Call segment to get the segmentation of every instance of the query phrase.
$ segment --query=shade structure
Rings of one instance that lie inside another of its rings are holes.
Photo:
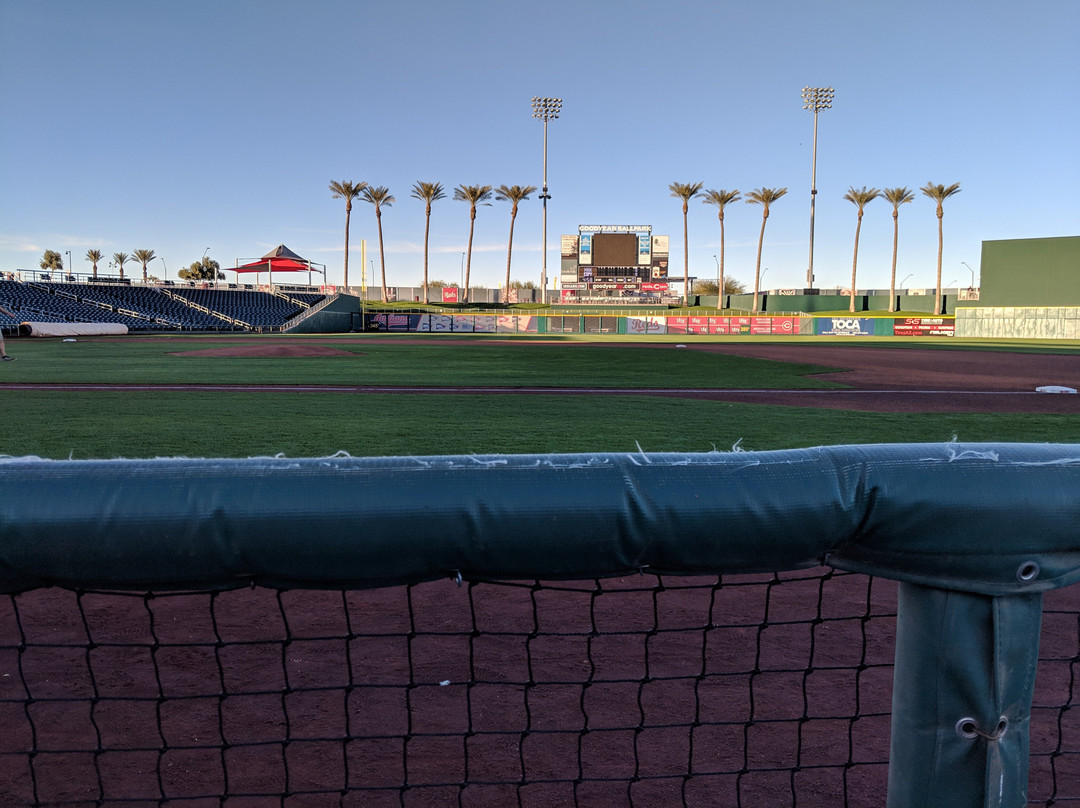
[[[301,257],[283,244],[279,244],[278,246],[257,260],[233,268],[236,274],[253,272],[258,273],[265,272],[269,273],[271,284],[273,272],[281,272],[312,271],[321,272],[325,275],[325,265],[315,263]]]

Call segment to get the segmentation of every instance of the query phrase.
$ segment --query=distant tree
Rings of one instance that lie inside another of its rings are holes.
[[[762,206],[763,212],[763,217],[758,246],[754,285],[753,310],[758,311],[759,294],[761,271],[761,260],[765,228],[770,212],[770,205],[787,193],[787,188],[772,189],[763,187],[750,192],[745,201],[749,204],[758,204]]]
[[[688,228],[687,217],[689,200],[697,196],[703,186],[703,182],[689,183],[674,182],[669,184],[670,196],[682,199],[682,209],[684,225],[684,304],[688,305],[690,291],[688,269]]]
[[[528,281],[512,280],[508,288],[523,290],[535,290],[539,288],[535,282],[530,280]]]
[[[395,199],[390,193],[389,189],[385,186],[373,187],[368,185],[361,192],[361,198],[374,205],[377,221],[380,250],[381,276],[382,302],[388,302],[385,267],[385,255],[381,220],[382,208],[391,206]]]
[[[226,279],[226,275],[220,271],[220,264],[214,259],[205,256],[200,260],[193,263],[188,267],[180,269],[178,273],[179,278],[185,280],[201,281],[202,280],[213,281]]]
[[[414,185],[410,195],[415,198],[425,202],[425,226],[424,249],[424,303],[429,302],[428,286],[429,254],[429,238],[431,207],[433,202],[445,198],[445,190],[440,182],[424,182],[418,181]]]
[[[508,290],[510,286],[511,261],[514,230],[514,226],[520,202],[528,199],[530,194],[536,191],[536,187],[531,185],[523,186],[516,185],[512,186],[500,185],[495,191],[495,199],[499,201],[509,201],[511,205],[511,221],[509,233],[506,273],[504,288]]]
[[[704,295],[709,296],[717,294],[718,285],[716,281],[703,279],[695,282],[693,288],[693,293],[697,295]],[[745,285],[733,277],[724,277],[724,295],[734,295],[743,294],[747,291]]]
[[[142,268],[143,282],[147,282],[148,277],[147,264],[156,257],[154,250],[150,249],[135,249],[132,255],[133,259],[141,264]]]
[[[118,268],[120,277],[124,278],[124,264],[131,260],[127,253],[119,252],[112,255],[113,262]]]
[[[862,222],[865,206],[874,199],[878,198],[881,194],[880,190],[876,188],[869,189],[864,186],[857,191],[852,185],[843,198],[857,206],[857,225],[855,235],[850,294],[849,311],[855,313],[856,280],[858,249]]]
[[[936,213],[938,220],[938,245],[935,306],[935,314],[943,314],[941,284],[943,248],[943,201],[953,195],[960,192],[960,183],[955,183],[947,187],[941,184],[927,183],[921,190],[924,195],[936,201]]]
[[[93,277],[96,278],[98,272],[97,263],[103,259],[103,254],[100,250],[94,249],[89,249],[86,254],[85,259],[92,263],[92,269]]]
[[[470,224],[465,271],[464,288],[462,292],[463,298],[460,302],[468,302],[471,266],[471,255],[473,242],[475,221],[478,204],[489,206],[492,193],[492,185],[459,185],[454,191],[454,200],[467,202],[470,207]]]
[[[454,285],[446,281],[436,279],[438,280],[431,280],[428,285],[432,288],[437,288],[450,287]]]
[[[710,190],[706,191],[702,202],[716,207],[718,211],[718,216],[720,227],[720,241],[718,283],[726,290],[727,286],[724,270],[725,266],[725,224],[724,215],[726,205],[739,200],[741,198],[738,190],[722,190]],[[720,301],[721,308],[724,301]],[[726,291],[725,294],[733,294]]]
[[[888,311],[893,312],[897,311],[895,286],[898,250],[898,228],[899,206],[913,201],[914,195],[907,187],[885,188],[882,195],[893,205],[894,233],[890,281],[889,307]]]
[[[39,263],[39,267],[43,270],[54,270],[58,271],[63,269],[62,257],[60,253],[55,250],[45,250],[42,258]]]
[[[351,213],[354,199],[367,187],[367,182],[337,181],[331,181],[329,188],[332,193],[332,198],[343,198],[346,202],[346,216],[343,285],[348,288],[348,268],[350,239],[349,234]]]

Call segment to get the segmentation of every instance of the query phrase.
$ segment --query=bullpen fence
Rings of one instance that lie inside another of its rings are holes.
[[[1079,805],[1080,793],[1080,461],[1078,446],[915,444],[751,453],[125,461],[0,461],[0,635],[0,783],[12,805],[143,805],[880,805],[886,781],[890,806]]]

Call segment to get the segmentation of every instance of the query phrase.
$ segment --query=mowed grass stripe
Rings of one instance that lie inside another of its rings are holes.
[[[0,455],[56,458],[240,457],[282,454],[292,457],[323,456],[342,451],[359,456],[495,453],[712,451],[729,449],[764,450],[853,443],[944,442],[955,437],[963,441],[1080,442],[1080,420],[1071,415],[997,414],[891,414],[797,408],[645,396],[407,395],[320,393],[114,392],[5,391],[0,385],[0,407],[4,413]]]
[[[10,349],[23,361],[7,364],[0,382],[58,383],[367,385],[648,388],[680,388],[831,389],[844,387],[841,372],[836,379],[811,378],[814,374],[829,373],[838,369],[680,349],[670,344],[618,345],[540,344],[504,345],[425,345],[340,339],[330,344],[340,353],[330,356],[272,357],[235,357],[200,354],[226,345],[219,339],[150,339],[58,341],[21,341]],[[282,343],[254,338],[242,344],[271,345]]]

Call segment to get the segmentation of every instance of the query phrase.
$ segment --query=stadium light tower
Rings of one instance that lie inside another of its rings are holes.
[[[807,274],[807,288],[812,289],[814,281],[813,263],[814,259],[814,220],[816,191],[816,164],[818,121],[818,111],[831,108],[834,92],[833,87],[811,87],[807,86],[802,89],[802,96],[804,103],[804,109],[811,110],[814,115],[814,122],[810,217],[809,264]]]
[[[543,184],[541,196],[543,203],[543,233],[541,287],[541,302],[547,304],[547,202],[550,198],[547,181],[547,163],[548,121],[554,119],[558,119],[562,104],[562,99],[549,97],[532,97],[533,117],[543,120],[544,126],[543,157]]]

